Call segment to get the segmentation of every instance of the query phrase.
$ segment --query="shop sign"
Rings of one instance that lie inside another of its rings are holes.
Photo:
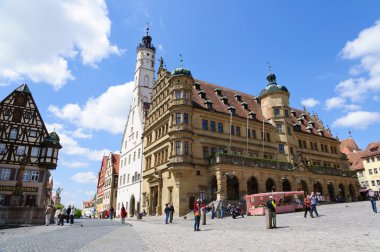
[[[38,192],[38,187],[21,187],[20,189],[24,192]],[[16,187],[14,186],[0,186],[0,191],[15,191],[16,189]]]

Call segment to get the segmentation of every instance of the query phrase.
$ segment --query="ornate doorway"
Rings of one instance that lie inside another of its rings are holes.
[[[239,200],[239,183],[237,178],[235,177],[237,176],[227,176],[227,199],[230,200]]]

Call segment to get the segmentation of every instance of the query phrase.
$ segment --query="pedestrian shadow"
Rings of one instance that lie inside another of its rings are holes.
[[[278,226],[274,229],[278,229],[289,228],[289,226]]]
[[[211,231],[213,229],[209,229],[205,228],[207,229],[201,229],[202,232],[207,231]]]

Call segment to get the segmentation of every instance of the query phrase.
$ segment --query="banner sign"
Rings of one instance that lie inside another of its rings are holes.
[[[21,190],[24,192],[38,192],[38,187],[21,187]],[[14,186],[0,186],[0,191],[15,191],[16,189],[16,187]]]

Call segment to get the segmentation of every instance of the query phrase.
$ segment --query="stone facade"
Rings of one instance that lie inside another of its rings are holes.
[[[193,78],[189,69],[177,68],[171,73],[165,69],[161,62],[144,131],[144,156],[145,160],[143,175],[143,207],[149,215],[162,215],[164,203],[173,202],[177,215],[183,215],[189,212],[195,199],[202,198],[208,202],[216,199],[235,200],[243,200],[246,193],[251,193],[301,189],[307,192],[318,191],[326,196],[328,200],[335,200],[338,194],[346,200],[355,200],[357,196],[356,176],[346,170],[348,166],[347,159],[340,154],[339,147],[340,143],[323,124],[316,114],[311,115],[306,109],[300,110],[290,107],[289,100],[290,93],[285,87],[277,84],[275,75],[271,73],[267,76],[268,84],[258,97],[253,96]],[[259,166],[245,164],[245,159],[261,161]],[[237,164],[231,162],[227,157],[231,157]]]

